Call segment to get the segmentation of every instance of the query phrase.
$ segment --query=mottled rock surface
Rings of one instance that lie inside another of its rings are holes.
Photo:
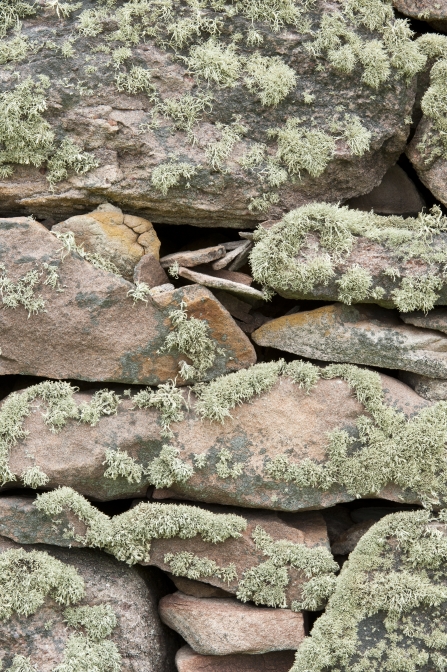
[[[190,553],[196,557],[212,560],[220,567],[234,566],[236,577],[229,581],[216,575],[202,577],[201,582],[191,580],[192,588],[184,590],[181,581],[189,581],[181,576],[173,577],[174,582],[180,581],[177,587],[184,592],[195,597],[215,597],[212,593],[203,594],[203,590],[212,588],[225,590],[224,596],[236,593],[238,586],[246,571],[264,562],[267,555],[255,545],[253,534],[256,527],[260,526],[275,541],[287,541],[297,544],[303,544],[309,548],[329,548],[325,522],[318,512],[287,514],[284,521],[274,512],[255,512],[248,510],[214,506],[210,509],[217,514],[236,513],[247,520],[247,527],[239,538],[230,538],[223,542],[214,544],[205,541],[198,535],[190,539],[182,539],[178,537],[166,539],[154,539],[151,543],[150,560],[147,564],[156,566],[169,573],[174,569],[170,562],[165,560],[167,554]],[[50,518],[35,508],[31,497],[0,497],[0,535],[22,544],[44,543],[59,546],[83,546],[82,542],[75,539],[64,537],[60,530],[71,525],[81,537],[85,534],[85,527],[74,515],[62,516],[64,523],[61,527],[56,528]],[[302,571],[288,566],[287,571],[288,583],[285,590],[285,600],[289,607],[294,600],[302,601],[302,588],[308,579]],[[194,592],[194,584],[199,585]]]
[[[181,459],[194,468],[195,473],[185,482],[175,482],[167,489],[155,490],[154,497],[161,499],[170,497],[237,506],[293,511],[326,507],[356,498],[342,487],[334,485],[327,489],[301,486],[270,477],[265,470],[268,463],[277,456],[286,455],[291,462],[298,465],[310,459],[318,463],[327,462],[328,432],[342,428],[356,434],[356,420],[365,413],[364,406],[355,398],[349,385],[339,378],[319,380],[309,395],[288,377],[282,377],[270,390],[231,410],[231,417],[222,424],[208,419],[200,420],[194,410],[195,400],[191,393],[191,406],[182,422],[172,424],[173,442]],[[9,467],[18,478],[27,467],[38,466],[49,478],[47,488],[67,485],[94,499],[111,499],[144,495],[150,480],[146,475],[140,483],[130,482],[122,476],[115,480],[104,477],[106,449],[126,451],[145,468],[159,453],[166,440],[162,437],[158,411],[154,409],[135,409],[131,400],[123,399],[118,407],[117,414],[101,418],[94,427],[70,419],[60,433],[52,433],[44,421],[45,405],[25,418],[24,429],[29,433],[10,450]],[[392,378],[381,376],[386,403],[409,416],[430,405],[406,385]],[[242,473],[224,478],[220,475],[223,449],[231,452],[227,462],[230,474],[234,464],[243,464]],[[391,488],[382,492],[381,496],[392,499],[406,497],[412,502],[418,500],[414,495]],[[207,455],[205,467],[197,468],[193,459],[194,454]],[[75,393],[76,404],[91,400],[92,393]],[[17,487],[17,480],[4,487]]]
[[[146,579],[138,570],[129,567],[98,551],[61,549],[50,546],[26,546],[27,551],[35,550],[44,551],[62,562],[74,567],[84,580],[86,595],[79,605],[89,605],[110,604],[117,618],[117,625],[110,638],[116,645],[122,658],[122,672],[174,672],[174,650],[172,650],[172,639],[160,621],[157,612],[157,600],[160,594],[159,577],[147,570]],[[47,596],[43,606],[34,614],[27,617],[15,615],[8,621],[2,623],[0,629],[0,659],[7,670],[15,655],[29,656],[33,665],[42,672],[49,672],[62,662],[66,642],[76,631],[65,626],[63,613],[65,608]],[[11,541],[0,538],[0,552],[20,547]]]
[[[159,604],[159,611],[162,621],[181,634],[195,652],[205,655],[228,655],[236,653],[257,654],[298,648],[304,638],[303,615],[284,609],[274,609],[239,603],[234,599],[209,598],[205,599],[195,598],[179,592],[163,597]]]
[[[447,180],[447,161],[444,157],[444,152],[440,146],[439,133],[433,121],[424,115],[419,123],[415,134],[412,140],[407,147],[406,152],[413,165],[417,172],[419,178],[425,186],[429,189],[433,196],[444,204],[447,204],[447,192],[446,188]],[[435,151],[433,145],[437,145],[440,150],[440,155]],[[435,143],[431,144],[426,139],[432,137]]]
[[[30,375],[87,380],[153,384],[176,377],[182,355],[174,353],[157,354],[172,329],[169,311],[178,308],[184,300],[188,316],[207,320],[211,337],[223,352],[216,355],[214,365],[205,373],[208,378],[255,363],[255,355],[253,347],[226,310],[219,304],[208,290],[196,286],[165,293],[155,303],[149,296],[133,301],[130,294],[136,287],[120,277],[97,268],[72,252],[61,260],[61,242],[38,223],[28,218],[0,220],[0,260],[5,266],[5,276],[15,283],[27,284],[23,278],[30,272],[38,273],[38,281],[33,289],[35,301],[41,297],[45,303],[37,313],[29,316],[24,304],[14,308],[3,306],[0,316],[0,328],[2,335],[2,352],[0,358],[0,373]],[[54,288],[45,283],[45,262],[58,274],[58,284]],[[8,291],[3,288],[3,304]]]
[[[294,657],[292,651],[274,652],[257,655],[235,654],[227,656],[204,656],[195,652],[188,646],[184,646],[176,653],[176,665],[179,672],[288,672],[293,662]]]
[[[2,182],[0,194],[5,212],[62,218],[86,211],[106,200],[152,221],[210,226],[240,226],[262,221],[271,203],[274,217],[298,204],[320,199],[335,202],[368,192],[379,182],[404,148],[415,91],[414,74],[421,66],[413,51],[404,58],[394,58],[392,48],[382,38],[388,21],[394,21],[386,8],[378,22],[379,30],[370,31],[357,15],[349,17],[338,4],[329,9],[359,43],[349,73],[341,64],[344,52],[333,55],[334,66],[326,64],[327,48],[313,56],[307,49],[314,39],[308,26],[316,32],[329,7],[320,0],[303,12],[300,4],[277,11],[243,3],[215,12],[207,2],[201,9],[200,22],[192,7],[175,2],[126,12],[126,5],[97,7],[96,3],[84,0],[81,6],[63,14],[50,5],[36,5],[31,16],[23,16],[22,36],[38,48],[14,64],[14,71],[2,67],[2,92],[9,92],[29,76],[46,75],[51,79],[43,93],[44,107],[43,117],[58,138],[35,165],[16,165],[14,174]],[[73,174],[77,156],[65,165],[69,175],[51,189],[46,177],[52,178],[51,159],[65,138],[77,144],[77,152],[85,151],[99,166],[85,173]],[[278,159],[283,172],[265,181],[265,174],[278,152],[277,138],[268,134],[269,129],[283,129],[288,118],[300,118],[305,136],[298,139],[295,160]],[[207,62],[211,64],[211,76],[194,66],[203,43],[216,42]],[[267,145],[257,164],[245,168],[239,163],[257,142]],[[380,41],[382,77],[372,71],[367,54]],[[245,63],[257,53],[270,59],[255,74]],[[282,84],[269,95],[269,79]],[[411,50],[408,38],[403,37],[402,48]],[[326,138],[312,135],[315,130],[325,133]],[[167,166],[168,177],[159,173]],[[354,144],[359,132],[361,145]],[[180,103],[180,111],[171,112]]]
[[[425,207],[425,201],[413,182],[402,168],[396,164],[389,169],[384,176],[381,183],[367,194],[351,199],[346,203],[349,207],[368,212],[372,211],[377,214],[388,215],[415,216]]]
[[[447,381],[443,379],[432,378],[415,373],[401,372],[399,378],[406,384],[413,388],[418,395],[427,400],[433,402],[444,400],[447,400]]]
[[[426,21],[437,30],[447,32],[447,4],[445,0],[393,0],[393,4],[396,9],[404,15],[409,17]]]
[[[252,334],[253,339],[258,345],[274,348],[316,360],[344,362],[394,369],[401,369],[437,378],[447,378],[447,338],[438,331],[418,328],[403,323],[396,312],[373,306],[349,306],[342,304],[336,304],[309,311],[305,311],[275,319],[262,326]],[[411,321],[403,317],[406,322]]]
[[[97,210],[87,214],[74,216],[52,227],[52,231],[62,233],[73,232],[76,244],[82,246],[86,252],[100,254],[115,265],[126,280],[133,281],[134,269],[143,256],[147,255],[158,262],[159,256],[160,242],[150,222],[142,218],[125,214],[119,209],[107,204],[99,205]]]
[[[443,308],[435,308],[425,314],[421,311],[416,311],[409,313],[405,313],[400,315],[401,318],[405,323],[426,329],[435,330],[445,333],[447,333],[447,309]]]

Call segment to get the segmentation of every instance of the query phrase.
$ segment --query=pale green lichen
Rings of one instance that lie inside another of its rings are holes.
[[[138,483],[141,481],[143,474],[143,468],[126,451],[107,449],[105,455],[105,461],[102,463],[107,465],[107,469],[104,472],[104,477],[115,480],[119,477],[124,478],[130,483]]]
[[[143,282],[136,282],[134,287],[133,287],[127,292],[127,296],[130,296],[133,300],[134,305],[139,301],[143,301],[144,303],[148,303],[148,298],[147,298],[150,294],[151,288],[147,283]]]
[[[64,650],[62,662],[55,668],[53,672],[89,672],[93,670],[100,672],[120,672],[121,668],[121,657],[115,644],[110,640],[92,641],[90,638],[75,634],[69,637]]]
[[[109,604],[101,604],[93,606],[70,607],[64,611],[64,617],[67,624],[71,627],[76,629],[83,628],[87,636],[95,642],[110,636],[117,623],[116,614]]]
[[[46,176],[51,186],[67,178],[69,174],[69,171],[73,171],[77,174],[84,174],[99,166],[99,162],[90,154],[82,151],[71,139],[64,139],[60,146],[49,159],[47,165],[48,171]]]
[[[221,170],[224,162],[228,159],[231,154],[236,143],[240,141],[243,135],[248,129],[239,123],[238,117],[232,125],[225,125],[217,122],[216,127],[221,133],[221,138],[217,141],[208,143],[205,148],[205,155],[208,162],[214,170]]]
[[[218,42],[215,37],[211,37],[208,41],[191,47],[187,60],[188,70],[199,80],[205,80],[209,85],[212,84],[216,85],[220,88],[225,87],[234,87],[241,72],[241,62],[236,52],[233,44],[225,45]]]
[[[233,479],[239,477],[243,472],[243,463],[234,462],[230,467],[230,464],[233,460],[233,455],[232,451],[224,447],[219,451],[218,455],[218,459],[216,463],[216,471],[219,477],[223,479],[231,478]]]
[[[245,68],[248,76],[245,80],[247,87],[258,94],[262,104],[265,106],[277,106],[296,86],[297,80],[295,72],[280,57],[263,57],[260,53],[256,53],[248,59]]]
[[[154,100],[157,92],[156,88],[152,81],[152,76],[150,71],[140,66],[133,65],[129,72],[120,72],[116,75],[115,82],[118,91],[130,94],[136,94],[142,92],[147,94],[151,100]]]
[[[184,413],[182,409],[188,407],[182,392],[176,385],[176,380],[171,380],[159,385],[155,391],[148,387],[132,397],[133,406],[141,409],[148,408],[156,408],[159,412],[159,419],[162,429],[161,433],[163,437],[172,438],[173,433],[170,427],[171,423],[183,421],[184,417]]]
[[[119,269],[108,259],[98,253],[90,253],[85,251],[83,245],[77,245],[74,232],[70,231],[65,232],[53,231],[52,232],[62,243],[63,247],[59,250],[61,253],[61,259],[63,260],[71,253],[77,254],[97,268],[121,277]]]
[[[175,483],[185,483],[190,479],[194,472],[193,468],[178,457],[179,451],[180,450],[170,445],[163,445],[160,454],[150,462],[145,471],[151,484],[155,485],[156,488],[168,488]]]
[[[0,264],[0,294],[3,305],[9,308],[16,308],[21,305],[28,311],[28,316],[39,313],[45,309],[45,300],[40,296],[36,296],[35,289],[40,281],[41,275],[37,269],[30,270],[15,282],[7,276],[5,265]]]
[[[218,578],[229,584],[238,579],[235,563],[230,563],[227,567],[220,566],[214,561],[206,557],[200,557],[190,552],[185,551],[173,554],[169,553],[164,555],[164,562],[169,565],[170,572],[175,576],[183,576],[190,579],[197,580],[202,580],[203,578],[214,577]]]
[[[173,159],[168,162],[159,164],[152,172],[151,182],[153,186],[165,196],[167,195],[169,189],[179,184],[182,177],[186,180],[185,188],[189,188],[190,184],[189,180],[196,174],[199,167],[185,162],[177,162]]]
[[[322,130],[310,130],[302,127],[302,121],[297,118],[290,118],[283,127],[271,129],[271,135],[277,138],[278,147],[276,159],[285,165],[290,174],[300,176],[302,171],[306,171],[313,177],[318,177],[323,173],[334,154],[336,148],[335,139]]]
[[[23,471],[21,475],[21,479],[24,486],[35,489],[40,488],[44,486],[49,482],[49,477],[37,466],[33,466],[35,467],[30,467]]]
[[[277,290],[308,295],[318,286],[324,286],[336,278],[335,265],[342,264],[347,269],[341,278],[337,279],[339,300],[347,302],[363,301],[369,298],[380,300],[386,296],[385,288],[375,282],[367,268],[354,263],[349,268],[349,257],[357,241],[361,236],[382,246],[389,254],[391,262],[404,262],[415,258],[428,264],[428,272],[418,275],[392,278],[394,286],[389,290],[387,299],[394,302],[403,311],[419,309],[426,311],[433,307],[438,298],[437,290],[442,286],[439,265],[447,263],[447,253],[439,235],[447,231],[447,220],[436,206],[427,213],[420,213],[416,218],[386,217],[323,203],[317,203],[301,207],[288,213],[281,221],[267,230],[260,227],[255,233],[255,246],[250,256],[253,276],[259,283]],[[387,272],[387,266],[382,273],[389,278]]]
[[[445,669],[447,589],[445,567],[447,555],[447,542],[444,510],[434,519],[428,511],[414,511],[389,515],[376,524],[360,539],[349,560],[343,567],[334,592],[324,614],[316,622],[309,637],[300,645],[292,672],[327,672],[331,670],[369,672],[413,672],[424,669],[440,671]]]
[[[186,304],[182,301],[178,309],[170,309],[169,315],[174,329],[168,334],[158,353],[166,353],[177,352],[186,356],[192,362],[192,366],[184,361],[180,361],[180,373],[185,380],[203,377],[209,369],[214,366],[217,355],[225,353],[210,336],[210,328],[207,321],[192,317],[188,318]]]

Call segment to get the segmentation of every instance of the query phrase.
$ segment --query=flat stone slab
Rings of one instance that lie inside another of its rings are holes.
[[[271,652],[263,654],[253,655],[236,654],[225,656],[206,656],[196,653],[188,646],[184,646],[177,652],[175,660],[178,672],[285,672],[289,672],[294,660],[294,655],[291,651]]]
[[[159,611],[162,621],[178,632],[197,653],[205,655],[228,655],[237,653],[260,654],[272,651],[297,650],[304,638],[303,615],[284,609],[274,609],[239,603],[234,599],[204,598],[195,598],[178,592],[162,598],[159,604]]]
[[[28,273],[37,273],[36,285],[31,289],[33,301],[42,299],[40,311],[30,315],[25,306],[10,307],[5,304],[9,289],[3,289],[3,308],[0,312],[1,349],[0,374],[17,374],[96,381],[111,381],[136,384],[155,384],[175,378],[179,371],[179,361],[186,358],[177,351],[158,353],[173,327],[169,313],[184,301],[188,316],[206,320],[216,351],[214,363],[205,373],[207,379],[253,364],[256,358],[253,346],[228,313],[207,289],[196,285],[164,293],[155,301],[146,293],[140,301],[132,297],[136,286],[112,273],[97,268],[73,252],[62,251],[62,242],[33,219],[15,218],[0,221],[0,261],[5,267],[5,277],[15,283],[24,283]],[[55,288],[45,283],[48,277],[44,264],[48,264],[56,275]]]
[[[447,378],[447,337],[437,331],[419,328],[403,323],[396,312],[375,306],[349,306],[342,304],[336,304],[309,311],[305,311],[281,317],[264,324],[251,335],[257,345],[274,348],[316,360],[353,363],[383,368],[399,369],[437,378]],[[402,319],[406,322],[412,321],[403,314]]]

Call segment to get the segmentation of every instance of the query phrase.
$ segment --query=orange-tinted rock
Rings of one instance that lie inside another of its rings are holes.
[[[294,660],[294,655],[292,651],[271,652],[257,655],[236,654],[225,656],[206,656],[196,653],[188,646],[184,646],[177,652],[175,660],[178,672],[289,672]]]
[[[34,289],[35,297],[41,296],[45,303],[44,310],[30,316],[22,304],[13,309],[4,305],[0,315],[1,345],[0,374],[24,374],[57,378],[148,384],[155,384],[176,377],[182,354],[158,354],[173,326],[168,313],[184,300],[189,316],[206,320],[210,329],[210,336],[224,352],[216,355],[214,366],[205,373],[208,379],[255,363],[255,353],[252,345],[228,313],[209,291],[199,286],[189,286],[165,294],[158,304],[151,299],[134,301],[129,293],[135,290],[134,285],[111,273],[98,269],[72,252],[61,261],[61,241],[32,219],[19,218],[0,221],[1,253],[7,277],[16,283],[30,271],[44,271],[43,263],[50,263],[59,273],[59,291],[45,284],[45,272]]]
[[[244,653],[257,654],[272,651],[297,650],[305,636],[302,614],[283,609],[275,609],[239,603],[235,599],[197,598],[178,592],[163,598],[159,604],[159,611],[162,621],[178,632],[195,651],[204,655],[227,655],[235,653]]]
[[[160,243],[151,223],[143,218],[123,214],[121,210],[108,204],[104,204],[96,210],[88,214],[71,217],[53,227],[53,231],[63,233],[70,231],[74,233],[76,244],[82,246],[86,252],[99,254],[113,263],[127,280],[132,281],[135,266],[139,262],[143,255],[148,255],[158,261]]]
[[[110,637],[121,657],[122,672],[164,672],[172,668],[174,655],[173,638],[162,624],[157,613],[157,601],[160,591],[160,577],[151,570],[143,577],[138,569],[132,568],[99,551],[57,548],[41,545],[24,547],[26,551],[44,551],[63,563],[72,566],[84,580],[86,595],[76,606],[94,606],[108,603],[117,617],[117,624]],[[67,626],[64,620],[64,607],[48,596],[43,604],[32,616],[16,615],[0,624],[0,659],[5,669],[9,669],[15,655],[29,656],[33,666],[41,672],[50,672],[62,662],[64,649],[70,636],[76,634],[76,629]],[[19,546],[13,542],[0,537],[0,553]]]

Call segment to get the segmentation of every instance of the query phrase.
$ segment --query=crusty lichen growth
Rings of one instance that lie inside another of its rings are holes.
[[[174,437],[171,428],[171,423],[183,421],[184,417],[184,413],[182,409],[188,407],[187,402],[180,388],[176,387],[176,380],[171,380],[164,383],[160,384],[155,391],[148,387],[132,397],[133,406],[141,409],[155,407],[159,412],[159,421],[161,425],[161,433],[163,437],[170,438]]]
[[[79,245],[76,243],[75,234],[71,231],[62,232],[56,231],[51,232],[62,242],[61,255],[61,259],[63,260],[71,253],[77,254],[97,268],[121,277],[121,273],[114,263],[98,253],[90,253],[84,250],[83,244]]]
[[[105,455],[105,461],[102,463],[107,465],[107,468],[104,472],[104,477],[115,480],[119,477],[124,478],[130,483],[138,483],[141,481],[143,474],[143,469],[141,465],[125,451],[117,450],[107,449]]]
[[[433,307],[439,297],[438,291],[442,286],[441,269],[447,262],[447,254],[443,239],[437,235],[447,233],[447,221],[439,207],[435,206],[427,213],[420,213],[416,218],[386,217],[323,203],[315,203],[291,211],[279,222],[267,230],[259,227],[255,234],[255,246],[251,253],[251,265],[254,278],[262,284],[277,290],[298,294],[309,295],[318,286],[325,286],[336,277],[335,267],[338,263],[348,267],[338,281],[338,299],[346,303],[382,299],[386,293],[383,283],[389,288],[387,300],[404,312],[420,309],[426,312]],[[390,276],[388,267],[384,268],[379,279],[372,277],[368,268],[355,264],[349,265],[349,257],[360,236],[382,245],[391,258],[389,262],[396,263],[416,259],[424,261],[428,267],[427,272],[400,277],[398,272]]]
[[[49,481],[48,477],[38,466],[34,466],[28,468],[22,472],[21,477],[22,482],[24,486],[29,488],[36,489],[40,488],[46,485]]]
[[[194,472],[193,468],[178,457],[180,450],[170,445],[163,445],[159,456],[153,459],[146,468],[145,472],[148,477],[151,484],[155,485],[156,488],[168,488],[175,483],[184,483],[190,479]]]
[[[169,189],[179,184],[181,178],[186,179],[185,188],[190,188],[190,179],[196,174],[199,167],[185,162],[178,162],[171,160],[168,162],[159,164],[152,172],[152,178],[151,176],[152,185],[165,196],[167,195]]]
[[[210,336],[210,330],[207,321],[193,317],[188,318],[186,304],[182,301],[178,309],[170,309],[169,315],[174,329],[168,334],[163,345],[158,352],[163,353],[177,352],[186,356],[192,362],[192,366],[184,360],[180,361],[180,374],[186,380],[202,378],[209,369],[213,367],[217,355],[225,353]]]
[[[200,557],[190,552],[185,551],[173,554],[169,553],[164,556],[164,562],[169,565],[170,572],[176,576],[182,576],[190,579],[197,580],[210,577],[216,577],[223,580],[229,584],[238,578],[235,564],[231,563],[225,567],[220,566],[214,561],[206,557]]]
[[[444,510],[436,519],[427,511],[415,511],[389,515],[373,526],[361,539],[343,567],[334,592],[324,614],[316,621],[310,637],[300,646],[292,672],[327,672],[331,670],[369,672],[385,672],[425,670],[445,670],[447,632],[446,625],[447,590],[445,569],[447,557],[446,515]]]

